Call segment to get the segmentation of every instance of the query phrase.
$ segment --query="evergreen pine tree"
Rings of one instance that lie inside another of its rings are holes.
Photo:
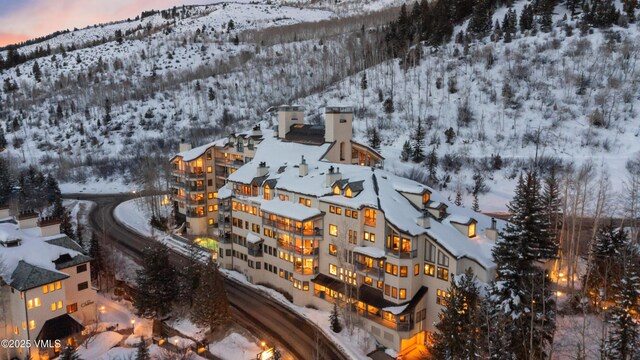
[[[545,212],[549,225],[551,238],[555,243],[559,242],[558,237],[562,219],[562,215],[561,211],[562,203],[559,180],[557,174],[557,166],[551,166],[548,174],[544,179],[544,186],[542,196]]]
[[[337,301],[336,301],[331,312],[329,320],[330,320],[330,326],[331,330],[335,333],[340,333],[342,330],[342,325],[339,318],[339,313],[338,308]]]
[[[489,0],[478,0],[474,6],[472,15],[470,21],[469,19],[468,32],[473,34],[480,38],[484,37],[491,31],[493,23],[492,18],[493,13],[492,2]]]
[[[208,97],[209,101],[211,101],[215,100],[216,97],[213,88],[209,87],[208,92]]]
[[[82,360],[80,356],[77,354],[76,350],[73,346],[69,345],[67,345],[61,353],[59,360]]]
[[[7,162],[4,158],[0,158],[0,205],[7,205],[11,196],[13,191],[12,180],[10,174],[9,167]]]
[[[90,242],[89,255],[92,258],[91,267],[92,272],[91,275],[94,280],[98,278],[98,276],[103,269],[103,265],[102,252],[101,245],[94,231],[91,234]]]
[[[368,82],[366,73],[365,71],[362,75],[360,83],[360,87],[362,91],[362,109],[366,108],[365,107],[365,93],[368,87]]]
[[[640,257],[635,247],[629,243],[625,247],[624,254],[622,260],[623,273],[619,283],[614,285],[617,289],[615,297],[615,306],[613,307],[610,322],[612,328],[606,343],[607,351],[611,358],[625,360],[640,359],[640,324],[634,320],[633,313],[637,314],[640,309],[638,300],[640,299]]]
[[[135,360],[151,360],[151,356],[149,350],[149,349],[145,341],[144,336],[142,336],[137,346],[137,350]]]
[[[428,180],[427,182],[429,186],[435,187],[438,183],[437,169],[438,165],[438,159],[435,147],[432,148],[428,155],[426,160],[426,164],[428,175]]]
[[[638,0],[623,0],[623,9],[626,14],[628,19],[630,23],[634,23],[636,19],[635,12],[635,11],[638,7]]]
[[[37,82],[41,82],[41,79],[42,75],[40,67],[37,61],[34,61],[33,67],[32,68],[32,72],[34,76],[34,78]]]
[[[180,297],[179,302],[189,304],[189,306],[193,306],[194,298],[200,282],[200,278],[202,271],[200,261],[202,254],[202,252],[193,239],[188,246],[187,260],[180,272],[181,281],[180,282]]]
[[[134,300],[134,305],[139,316],[143,316],[148,318],[163,317],[171,311],[176,294],[175,288],[177,288],[175,271],[169,260],[169,250],[167,246],[163,244],[158,244],[152,247],[144,249],[142,269],[135,272],[139,291]]]
[[[596,294],[596,301],[601,302],[607,302],[613,299],[616,289],[614,285],[619,283],[624,271],[623,265],[620,261],[628,242],[628,235],[623,229],[615,227],[612,221],[608,224],[600,229],[590,249],[590,256],[591,260],[588,265],[586,274],[583,279],[583,285],[588,292],[592,292]]]
[[[403,145],[403,149],[402,149],[400,157],[401,161],[405,162],[408,161],[411,155],[412,150],[411,148],[411,144],[409,140],[407,140]]]
[[[534,14],[532,6],[528,5],[525,5],[521,13],[520,20],[520,29],[522,33],[526,32],[528,30],[532,30],[534,25]]]
[[[421,118],[418,121],[417,128],[412,140],[411,161],[418,163],[422,162],[425,158],[424,149],[423,150],[424,144],[424,140],[426,132],[422,124]]]
[[[546,356],[544,351],[553,338],[555,327],[555,305],[551,296],[550,283],[546,273],[535,266],[534,261],[553,258],[557,251],[549,235],[549,224],[544,214],[536,173],[531,171],[526,174],[526,178],[520,175],[515,195],[508,207],[511,215],[508,223],[496,242],[492,252],[493,258],[496,265],[496,279],[491,283],[490,296],[492,316],[496,322],[504,323],[507,327],[505,332],[493,341],[502,341],[498,345],[504,358],[542,358]]]
[[[481,333],[481,301],[480,293],[473,270],[469,268],[463,274],[452,277],[450,287],[447,291],[450,295],[440,312],[439,321],[435,326],[438,331],[433,334],[433,340],[429,350],[430,358],[435,359],[473,359],[486,357],[480,343]]]
[[[377,127],[372,127],[368,129],[368,140],[369,146],[370,146],[376,150],[380,151],[380,146],[381,142],[380,135],[378,130]]]
[[[446,130],[444,134],[445,134],[446,138],[446,143],[449,144],[453,145],[455,141],[456,135],[456,134],[453,128],[451,126],[450,128]]]
[[[454,203],[457,206],[462,206],[462,193],[460,189],[457,189],[456,194],[456,195]]]
[[[194,302],[191,308],[191,320],[198,325],[207,326],[212,331],[225,324],[230,320],[230,315],[228,301],[226,291],[224,287],[224,282],[216,264],[210,259],[206,265],[201,267],[201,271],[199,285],[194,296]]]

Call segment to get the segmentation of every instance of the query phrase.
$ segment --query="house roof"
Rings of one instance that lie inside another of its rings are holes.
[[[29,264],[21,259],[12,274],[12,281],[10,282],[10,286],[20,291],[24,291],[47,284],[65,279],[69,277],[69,275],[56,271],[53,271]]]
[[[42,328],[36,339],[40,341],[55,340],[61,340],[67,338],[84,330],[85,327],[68,314],[64,314],[48,320],[44,323]]]
[[[285,135],[285,139],[288,141],[316,145],[320,145],[325,143],[325,126],[321,125],[299,124],[295,124],[290,127],[289,132]]]

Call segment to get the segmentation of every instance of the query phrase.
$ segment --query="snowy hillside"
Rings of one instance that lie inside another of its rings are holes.
[[[435,150],[438,160],[437,176],[445,194],[453,196],[461,189],[464,205],[471,205],[472,174],[481,173],[487,180],[488,193],[481,198],[481,210],[502,210],[512,193],[515,175],[537,151],[539,158],[575,162],[576,167],[593,160],[594,176],[607,171],[615,189],[620,189],[626,160],[640,151],[640,121],[637,114],[639,76],[634,66],[639,56],[639,33],[637,25],[581,33],[573,20],[562,21],[566,12],[561,5],[555,9],[552,32],[518,33],[511,43],[473,40],[468,46],[454,42],[437,49],[424,46],[422,60],[415,66],[401,65],[398,59],[387,60],[381,45],[384,34],[382,26],[395,18],[395,10],[350,16],[358,5],[370,11],[398,4],[395,0],[362,2],[353,0],[337,3],[320,1],[286,2],[296,7],[242,2],[180,8],[175,16],[152,15],[139,20],[74,31],[47,41],[54,48],[73,45],[80,48],[29,61],[0,73],[5,89],[0,92],[0,115],[8,144],[6,152],[20,160],[54,168],[63,181],[83,182],[94,177],[138,181],[148,158],[161,165],[175,149],[180,138],[187,138],[196,146],[231,131],[244,129],[267,117],[267,107],[287,103],[307,105],[307,121],[320,122],[321,107],[330,103],[356,106],[356,137],[367,142],[367,128],[380,128],[386,168],[403,173],[414,167],[424,171],[425,165],[399,162],[401,147],[414,131],[419,118],[427,130],[425,153]],[[80,44],[105,37],[105,43],[85,48]],[[119,44],[114,35],[117,29],[127,33]],[[451,127],[456,134],[449,144],[445,131]],[[507,9],[498,9],[493,18],[501,20]],[[394,110],[385,112],[384,100],[392,102]],[[366,73],[368,88],[361,90],[361,78]],[[497,167],[492,157],[499,154],[504,163]],[[527,2],[522,1],[513,4],[518,13]],[[36,61],[41,74],[39,83],[34,73]],[[567,23],[574,28],[570,35],[565,29]]]

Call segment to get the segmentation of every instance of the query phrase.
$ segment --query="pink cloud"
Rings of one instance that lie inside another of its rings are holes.
[[[81,28],[93,24],[133,18],[145,10],[168,8],[184,4],[205,3],[201,0],[73,0],[33,0],[22,7],[4,14],[0,13],[0,46],[25,40],[31,38],[42,36],[58,30]]]

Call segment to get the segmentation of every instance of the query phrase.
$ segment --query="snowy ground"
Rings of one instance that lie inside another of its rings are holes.
[[[137,185],[129,183],[125,185],[123,179],[118,178],[107,181],[102,179],[97,178],[83,183],[61,183],[59,186],[63,194],[74,194],[78,193],[97,194],[105,194],[126,193],[138,190],[137,189]]]
[[[209,346],[211,353],[225,360],[248,360],[255,359],[255,356],[262,350],[256,341],[256,339],[249,340],[244,336],[238,333],[234,332],[229,334],[223,339],[219,341],[211,343]]]

